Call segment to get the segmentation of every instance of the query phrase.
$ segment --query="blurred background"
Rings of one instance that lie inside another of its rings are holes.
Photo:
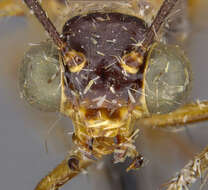
[[[25,51],[29,48],[30,44],[36,43],[46,38],[46,34],[34,18],[8,17],[0,20],[0,188],[6,190],[25,190],[34,189],[38,181],[59,163],[64,157],[71,146],[71,133],[73,129],[71,121],[58,113],[47,113],[41,112],[32,108],[20,98],[18,86],[18,66],[21,62]],[[93,190],[99,188],[99,190],[109,190],[113,189],[124,190],[138,190],[142,189],[149,190],[158,189],[165,182],[173,176],[198,152],[202,150],[208,143],[208,124],[205,122],[191,126],[187,126],[185,130],[177,133],[173,133],[155,130],[145,130],[141,132],[137,141],[137,150],[143,154],[148,161],[147,165],[138,171],[126,173],[127,163],[113,165],[111,156],[106,157],[104,160],[99,162],[64,186],[63,190],[72,189],[79,190],[83,189],[88,190]],[[185,51],[191,61],[193,73],[193,84],[191,100],[201,100],[208,99],[208,90],[207,86],[208,80],[208,68],[207,64],[208,56],[208,4],[207,0],[196,0],[197,4],[192,7],[190,18],[189,36],[184,45]],[[199,184],[195,184],[192,189],[199,189]],[[46,148],[46,138],[47,140],[47,151]],[[204,189],[208,189],[207,185]]]

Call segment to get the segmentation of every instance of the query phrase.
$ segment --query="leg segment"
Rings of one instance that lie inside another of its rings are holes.
[[[173,112],[166,114],[159,114],[151,115],[150,117],[144,118],[138,121],[138,124],[145,127],[161,128],[166,129],[179,129],[181,125],[182,126],[185,126],[183,125],[201,121],[206,120],[208,119],[208,101],[203,101],[205,102],[199,102],[188,104],[180,108]]]
[[[61,162],[58,166],[45,177],[42,179],[36,187],[35,190],[57,190],[71,179],[77,175],[82,172],[82,170],[86,168],[94,162],[93,160],[89,159],[82,154],[79,150],[73,150],[66,159]]]
[[[207,173],[208,167],[208,147],[206,147],[201,153],[196,156],[194,160],[190,161],[178,174],[175,178],[171,179],[168,183],[163,185],[164,186],[166,190],[180,190],[187,189],[199,178],[205,177],[204,178],[202,181],[202,187],[207,181],[208,177]]]

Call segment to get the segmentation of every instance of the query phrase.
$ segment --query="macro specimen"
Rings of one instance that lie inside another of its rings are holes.
[[[169,44],[161,38],[163,31],[160,31],[178,0],[165,0],[154,18],[149,21],[143,19],[126,11],[109,11],[101,10],[84,13],[69,18],[64,25],[62,35],[58,32],[37,0],[25,0],[25,2],[52,38],[32,48],[26,54],[20,69],[20,87],[22,95],[30,104],[42,110],[49,111],[59,111],[73,120],[74,128],[73,140],[77,147],[69,153],[65,160],[37,184],[36,190],[47,189],[57,189],[90,165],[108,154],[114,154],[114,163],[123,162],[128,156],[133,160],[126,171],[140,168],[143,164],[144,157],[136,149],[134,142],[139,132],[136,126],[141,125],[146,127],[163,128],[179,127],[182,125],[207,119],[208,102],[199,102],[187,104],[186,99],[190,90],[191,76],[191,71],[188,58],[178,46]],[[206,170],[208,157],[206,148],[178,174],[179,175],[167,184],[167,189],[185,189],[198,178],[202,177]],[[42,63],[42,59],[47,60],[47,64]],[[49,89],[47,84],[52,84]],[[51,76],[48,80],[47,74]]]

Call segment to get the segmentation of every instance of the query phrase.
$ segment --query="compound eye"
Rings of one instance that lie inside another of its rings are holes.
[[[86,63],[86,59],[84,55],[85,54],[79,53],[81,52],[77,52],[73,50],[71,52],[70,50],[67,54],[66,53],[64,57],[65,63],[67,66],[69,70],[69,71],[74,73],[76,72],[80,72],[84,67]]]
[[[132,51],[134,52],[127,53],[129,54],[124,55],[120,61],[120,64],[123,69],[128,73],[132,74],[136,74],[139,70],[139,68],[142,64],[143,62],[143,58],[139,53]]]
[[[40,110],[47,111],[59,111],[60,102],[61,96],[61,83],[59,57],[59,52],[57,48],[53,44],[50,40],[45,42],[41,42],[40,44],[32,46],[26,53],[22,62],[19,69],[19,83],[21,96],[30,104],[36,108]]]
[[[183,104],[184,104],[190,90],[191,79],[191,75],[190,64],[187,58],[184,54],[182,50],[177,46],[165,45],[161,43],[155,43],[150,50],[147,57],[146,67],[144,77],[144,84],[145,100],[147,108],[150,113],[154,113],[161,114],[170,112],[176,109]]]

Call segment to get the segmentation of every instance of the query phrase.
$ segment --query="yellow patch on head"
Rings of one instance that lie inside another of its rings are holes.
[[[139,70],[140,65],[143,63],[143,57],[138,54],[139,53],[132,51],[134,52],[131,52],[125,55],[119,60],[120,62],[121,67],[127,72],[131,74],[136,74]]]

